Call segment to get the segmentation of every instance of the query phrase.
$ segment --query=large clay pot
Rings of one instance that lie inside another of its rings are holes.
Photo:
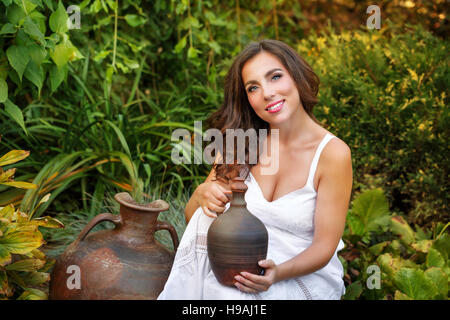
[[[232,179],[231,189],[232,191],[232,197],[229,209],[218,217],[210,226],[207,236],[207,247],[208,255],[213,272],[218,281],[223,285],[232,286],[236,282],[234,277],[244,271],[255,274],[263,274],[264,270],[258,265],[258,261],[266,259],[268,244],[268,233],[266,228],[260,220],[248,211],[246,207],[245,194],[247,187],[244,182],[245,178],[237,177]]]
[[[120,215],[105,213],[100,214],[90,221],[75,240],[57,260],[51,275],[49,294],[49,299],[111,299],[115,300],[132,299],[156,299],[167,281],[173,262],[174,254],[154,239],[154,232],[164,229],[170,231],[175,250],[178,246],[178,238],[174,227],[165,222],[156,221],[160,212],[168,210],[169,206],[164,200],[158,200],[146,205],[137,204],[127,192],[115,194],[115,199],[120,205]],[[101,221],[110,221],[115,224],[115,228],[111,230],[102,230],[88,235],[91,229]],[[74,287],[76,272],[79,272],[80,288]]]

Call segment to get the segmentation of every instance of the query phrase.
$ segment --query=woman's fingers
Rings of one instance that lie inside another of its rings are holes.
[[[269,284],[266,277],[246,272],[241,272],[241,274],[236,276],[247,280],[258,285],[265,287],[267,287]]]
[[[234,282],[236,283],[234,284],[240,291],[248,293],[257,293],[258,291],[254,289],[249,288],[242,284],[238,282]]]
[[[215,218],[216,218],[218,213],[220,213],[219,214],[224,212],[225,208],[221,206],[217,206],[213,204],[210,203],[208,206],[202,206],[202,208],[205,214],[210,217]]]
[[[208,201],[213,204],[220,207],[224,207],[225,205],[225,203],[223,202],[218,198],[214,196]]]
[[[211,218],[217,218],[217,214],[214,213],[209,210],[206,206],[202,206],[202,211],[203,209],[204,214]]]
[[[225,208],[224,206],[218,206],[211,203],[211,204],[208,205],[208,207],[209,209],[219,213],[224,213],[222,212],[226,209]]]
[[[259,283],[254,282],[240,275],[236,276],[235,275],[235,280],[239,281],[238,282],[236,286],[240,289],[246,292],[252,292],[265,291],[267,290],[267,286]],[[240,287],[237,285],[242,285]]]
[[[220,189],[216,192],[213,194],[217,197],[216,198],[220,199],[225,205],[228,201],[229,203],[230,198],[226,195],[231,195],[232,193],[232,191],[230,190],[228,190],[223,187],[219,185],[218,185]]]

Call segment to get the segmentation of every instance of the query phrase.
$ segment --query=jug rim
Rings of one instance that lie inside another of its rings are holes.
[[[165,211],[169,209],[169,204],[165,201],[161,199],[155,200],[153,202],[145,204],[140,204],[135,201],[128,192],[121,192],[114,195],[115,200],[120,204],[132,209],[140,211],[151,212],[160,212]]]

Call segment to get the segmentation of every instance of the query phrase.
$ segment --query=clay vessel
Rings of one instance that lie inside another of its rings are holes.
[[[52,271],[49,292],[49,299],[103,300],[156,299],[167,281],[173,262],[174,254],[153,238],[157,230],[169,230],[176,251],[178,244],[178,237],[174,227],[165,222],[156,221],[160,212],[168,210],[169,206],[164,200],[157,200],[145,205],[136,203],[127,192],[115,194],[115,199],[120,205],[120,215],[105,213],[99,214],[89,222],[76,239],[58,258]],[[115,228],[111,230],[103,230],[88,234],[95,225],[103,221],[110,221],[115,224]]]
[[[247,190],[244,178],[238,177],[232,179],[231,189],[232,191],[232,198],[230,202],[230,208],[224,213],[218,216],[214,222],[210,225],[207,236],[207,249],[211,267],[216,278],[222,285],[233,286],[235,281],[234,276],[243,271],[255,274],[263,274],[265,270],[258,265],[258,261],[266,259],[268,244],[268,233],[266,228],[261,221],[247,210],[247,205],[244,197]]]

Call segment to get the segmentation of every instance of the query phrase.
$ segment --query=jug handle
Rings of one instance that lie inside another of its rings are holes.
[[[174,247],[174,251],[176,251],[178,247],[179,243],[179,241],[178,236],[174,227],[168,223],[163,221],[157,221],[156,230],[156,231],[164,229],[169,231],[171,236]]]
[[[109,221],[114,223],[116,227],[121,224],[121,219],[120,215],[115,215],[108,213],[103,213],[94,217],[84,228],[79,235],[77,239],[79,241],[83,241],[87,235],[91,230],[93,228],[99,223],[105,221]]]

